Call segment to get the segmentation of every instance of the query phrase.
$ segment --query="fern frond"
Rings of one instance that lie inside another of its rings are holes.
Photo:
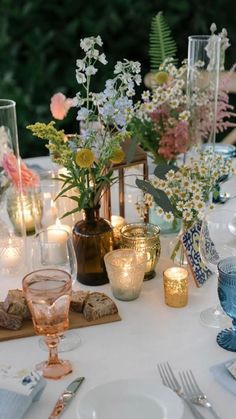
[[[150,43],[149,52],[151,64],[151,71],[158,71],[160,65],[165,59],[170,57],[175,58],[177,50],[177,47],[175,41],[171,35],[171,31],[164,17],[162,12],[159,12],[152,20],[151,26],[150,37]]]

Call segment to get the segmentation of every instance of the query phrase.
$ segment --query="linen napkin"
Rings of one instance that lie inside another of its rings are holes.
[[[230,359],[229,361],[218,364],[211,367],[210,370],[213,374],[216,380],[223,386],[228,390],[234,394],[236,394],[236,380],[231,374],[227,368],[231,363],[236,362],[236,358],[233,359]]]
[[[34,370],[30,371],[26,369],[17,370],[11,366],[0,365],[0,419],[22,419],[33,401],[38,400],[46,384],[46,380],[42,377],[40,373]]]

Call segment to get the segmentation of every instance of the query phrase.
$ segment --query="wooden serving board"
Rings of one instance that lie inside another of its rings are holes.
[[[109,315],[103,317],[96,320],[88,321],[84,318],[83,314],[71,311],[69,317],[70,318],[69,325],[69,329],[73,329],[83,327],[96,325],[114,322],[121,320],[121,318],[117,312],[117,314]],[[0,341],[29,337],[35,335],[33,324],[31,320],[24,320],[22,328],[16,331],[0,328]]]

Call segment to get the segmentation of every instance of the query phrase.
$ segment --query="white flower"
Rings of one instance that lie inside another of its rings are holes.
[[[98,70],[92,65],[89,65],[86,69],[85,71],[87,76],[95,75],[96,74]]]
[[[106,57],[104,53],[102,53],[98,58],[98,59],[102,64],[106,65],[108,62],[106,59]]]
[[[150,91],[147,90],[142,93],[142,98],[144,101],[148,101],[150,97]]]
[[[179,120],[186,121],[188,121],[190,117],[191,116],[189,111],[186,110],[186,111],[181,112],[179,115]]]
[[[78,70],[76,70],[76,79],[78,83],[78,84],[82,84],[86,82],[86,78],[85,75]]]
[[[172,222],[174,220],[174,216],[172,212],[165,212],[164,215],[164,219],[165,221]]]
[[[88,38],[81,39],[80,44],[81,49],[85,51],[86,52],[90,50],[94,45],[94,38],[92,37],[86,37]]]
[[[156,211],[155,211],[158,216],[163,216],[164,212],[162,208],[158,206],[157,208],[156,206]]]
[[[120,61],[118,61],[115,66],[114,70],[114,74],[118,74],[122,72],[123,68],[123,63]]]
[[[85,64],[84,60],[80,59],[77,59],[76,61],[76,65],[78,68],[78,70],[83,71],[85,70]]]
[[[193,217],[191,211],[187,210],[184,210],[183,213],[183,219],[186,221],[191,221]]]
[[[97,44],[98,45],[101,47],[103,44],[103,42],[100,36],[98,35],[95,39],[95,41]]]

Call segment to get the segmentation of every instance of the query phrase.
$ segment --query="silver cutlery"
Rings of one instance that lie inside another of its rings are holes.
[[[207,397],[201,390],[199,387],[197,382],[191,370],[187,370],[189,371],[184,371],[181,373],[179,373],[183,389],[186,396],[190,398],[192,402],[198,405],[208,408],[211,412],[215,419],[221,419],[215,411]]]
[[[194,405],[185,394],[182,389],[171,368],[168,362],[165,363],[157,365],[160,376],[164,385],[168,387],[178,394],[178,396],[182,398],[191,411],[195,419],[205,419],[204,417],[197,409]]]
[[[65,409],[74,397],[77,391],[84,379],[84,377],[78,377],[77,379],[70,383],[59,397],[53,409],[53,410],[48,419],[56,419],[60,417],[63,413]]]

